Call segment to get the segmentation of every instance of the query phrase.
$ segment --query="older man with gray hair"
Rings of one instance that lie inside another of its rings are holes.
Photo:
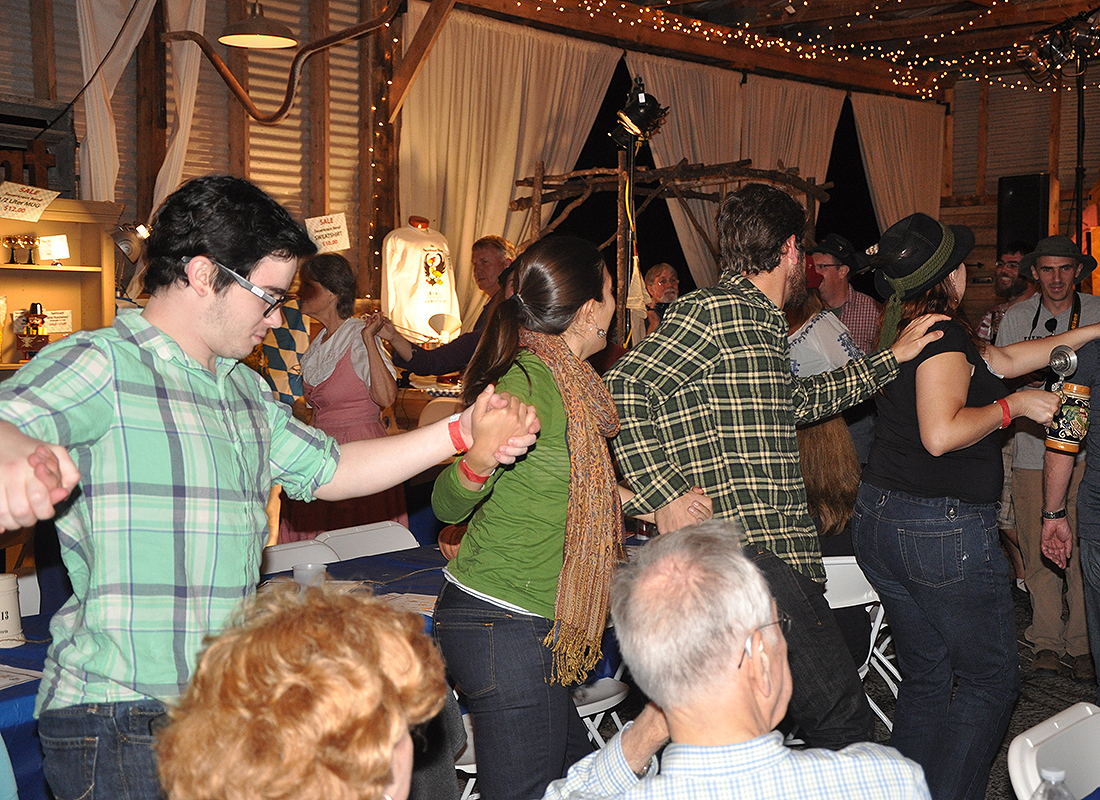
[[[658,537],[641,549],[617,574],[612,587],[611,612],[623,655],[639,687],[653,700],[636,719],[602,749],[572,766],[567,777],[550,785],[543,800],[623,797],[638,800],[677,798],[779,798],[783,797],[848,798],[929,798],[921,767],[887,746],[860,742],[838,751],[821,749],[796,750],[784,747],[782,734],[773,730],[785,714],[792,689],[784,635],[790,620],[777,609],[763,575],[742,551],[740,527],[733,521],[712,521]],[[668,739],[658,769],[654,757]]]

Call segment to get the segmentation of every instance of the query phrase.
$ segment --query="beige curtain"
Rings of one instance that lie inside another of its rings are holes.
[[[834,136],[845,96],[845,91],[785,80],[749,75],[741,93],[743,128],[741,158],[750,158],[755,169],[775,170],[781,164],[786,168],[797,167],[801,177],[824,184],[832,148]]]
[[[742,73],[628,51],[626,61],[632,77],[642,76],[647,92],[671,110],[660,130],[649,142],[656,167],[673,166],[685,157],[692,164],[715,164],[735,161],[740,158],[742,139]],[[693,199],[682,202],[669,198],[668,208],[694,281],[700,287],[713,285],[717,277],[717,265],[705,241],[692,222],[692,217],[707,230],[712,242],[717,245],[715,225],[717,206],[714,202]],[[709,190],[722,194],[729,187],[715,186]]]
[[[944,106],[936,103],[906,100],[890,97],[854,93],[851,97],[862,157],[879,227],[883,230],[911,213],[922,212],[934,217],[939,216],[943,151]]]
[[[117,138],[110,98],[139,40],[146,29],[155,0],[138,0],[124,31],[123,25],[134,3],[129,0],[77,0],[76,5],[79,40],[84,79],[88,81],[109,51],[117,35],[120,39],[84,94],[86,134],[79,151],[80,171],[80,192],[83,199],[113,201],[119,168]]]
[[[537,161],[544,161],[547,175],[572,170],[589,132],[622,51],[610,47],[534,30],[459,11],[451,12],[402,109],[399,148],[399,192],[401,221],[414,214],[424,216],[447,237],[456,273],[456,284],[464,323],[471,327],[486,299],[476,286],[469,261],[471,243],[485,234],[500,234],[516,243],[527,219],[526,213],[510,213],[508,202],[530,191],[515,187],[515,180],[532,175]],[[427,10],[427,3],[410,0],[406,41],[410,40]]]

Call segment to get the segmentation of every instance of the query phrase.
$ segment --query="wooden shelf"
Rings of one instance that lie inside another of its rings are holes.
[[[66,272],[83,272],[98,273],[103,271],[102,267],[98,265],[91,265],[87,266],[77,265],[26,264],[0,263],[0,269],[40,271],[65,273]]]
[[[72,310],[72,331],[97,329],[112,324],[115,307],[115,250],[110,234],[120,217],[123,207],[113,202],[72,200],[57,198],[47,207],[38,221],[0,219],[0,235],[24,235],[43,236],[64,234],[67,238],[71,262],[59,265],[45,264],[0,263],[0,295],[7,296],[7,312],[2,320],[3,350],[0,356],[0,377],[8,377],[21,366],[12,323],[12,312],[30,307],[30,303],[40,302],[46,310]],[[0,248],[0,257],[10,257],[10,251]],[[55,334],[50,337],[55,341],[67,334]],[[25,260],[26,253],[17,252]]]

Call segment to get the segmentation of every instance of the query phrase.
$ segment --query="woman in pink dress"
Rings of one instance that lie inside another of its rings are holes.
[[[386,432],[379,413],[394,402],[396,395],[395,371],[376,334],[383,321],[379,313],[365,321],[352,316],[357,287],[355,273],[346,258],[330,252],[312,257],[301,266],[299,300],[301,311],[324,326],[300,360],[306,401],[314,413],[312,424],[335,438],[339,443],[385,436]],[[376,495],[336,502],[314,501],[309,503],[284,500],[278,542],[307,540],[322,532],[391,519],[408,526],[403,489],[400,485]]]

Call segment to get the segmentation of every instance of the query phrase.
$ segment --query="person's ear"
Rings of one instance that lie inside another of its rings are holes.
[[[849,267],[846,265],[839,265],[837,269],[838,273],[842,278],[847,279],[850,271]]]
[[[754,688],[758,694],[764,697],[771,697],[773,689],[772,675],[770,661],[770,650],[765,647],[765,636],[759,631],[754,634],[752,646],[756,651],[751,660],[750,674]]]
[[[1080,275],[1083,269],[1083,264],[1078,261],[1075,272],[1075,279],[1080,277]]]
[[[215,281],[218,269],[211,260],[203,256],[194,256],[185,267],[188,286],[200,296],[205,296],[209,294],[216,294]]]

